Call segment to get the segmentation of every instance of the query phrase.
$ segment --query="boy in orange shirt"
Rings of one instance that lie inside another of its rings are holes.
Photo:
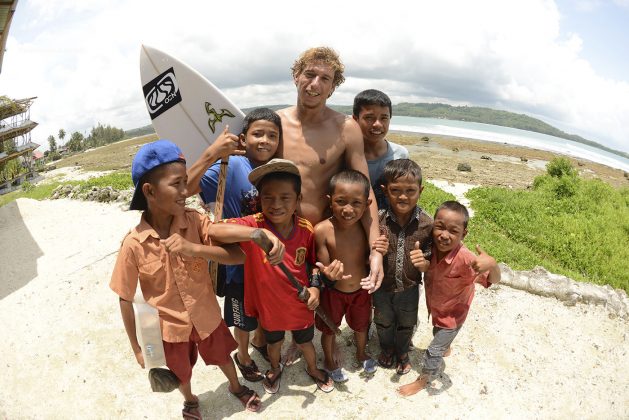
[[[221,318],[220,309],[209,276],[206,258],[210,258],[228,264],[241,263],[244,259],[240,249],[205,245],[211,244],[209,219],[195,211],[185,208],[186,188],[187,181],[185,161],[181,151],[174,143],[163,139],[143,146],[133,159],[132,176],[136,188],[131,204],[131,210],[143,210],[141,221],[123,240],[112,275],[110,288],[119,295],[121,314],[130,343],[138,364],[144,368],[144,361],[137,337],[132,303],[139,281],[144,299],[158,310],[167,366],[176,376],[180,383],[179,388],[185,399],[183,413],[183,418],[200,419],[199,400],[192,392],[190,382],[193,367],[199,353],[206,364],[218,365],[229,381],[228,390],[238,398],[249,412],[260,409],[260,398],[255,392],[240,384],[230,354],[238,346]],[[180,254],[183,244],[203,244],[203,251],[193,258]]]
[[[462,242],[467,233],[469,215],[466,207],[455,201],[446,201],[436,210],[432,233],[433,243],[432,256],[425,280],[426,301],[429,312],[433,320],[433,338],[424,355],[422,372],[415,382],[401,386],[397,391],[404,396],[413,395],[426,387],[432,375],[436,374],[443,367],[443,357],[449,355],[451,344],[463,325],[468,313],[474,295],[475,283],[479,283],[486,287],[499,282],[501,275],[495,259],[486,253],[477,245],[478,256],[469,251]],[[424,263],[423,253],[414,255],[414,263]]]

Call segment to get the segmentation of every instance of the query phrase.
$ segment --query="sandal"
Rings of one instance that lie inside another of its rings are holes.
[[[383,350],[380,354],[378,358],[378,363],[381,367],[389,369],[392,368],[395,361],[395,358],[393,352],[389,350]]]
[[[182,411],[182,415],[184,419],[197,420],[202,420],[201,414],[199,410],[199,401],[194,401],[190,402],[188,401],[184,401],[184,407]]]
[[[323,392],[328,393],[334,390],[334,382],[325,370],[318,369],[320,373],[322,373],[324,377],[323,381],[317,377],[310,374],[306,366],[305,370],[309,377],[314,380],[318,388]]]
[[[272,369],[266,371],[263,379],[264,379],[262,383],[263,387],[267,393],[271,394],[275,394],[279,391],[281,380],[282,370],[282,366],[280,363],[279,371],[273,375],[272,379],[268,378],[270,373],[274,373]]]
[[[396,369],[396,373],[399,375],[404,375],[410,372],[412,366],[409,358],[408,353],[398,359],[398,361]]]
[[[256,363],[252,359],[250,365],[245,365],[239,362],[238,355],[236,352],[233,357],[235,363],[239,369],[244,379],[251,382],[256,382],[260,381],[264,379],[264,377],[257,367]]]
[[[241,384],[241,391],[236,393],[230,391],[230,393],[240,400],[243,405],[247,411],[253,412],[257,412],[261,406],[261,402],[260,398],[257,393],[246,386]]]
[[[259,346],[257,346],[252,343],[251,344],[251,345],[256,351],[260,353],[263,358],[268,362],[270,363],[270,360],[268,354],[267,345]]]

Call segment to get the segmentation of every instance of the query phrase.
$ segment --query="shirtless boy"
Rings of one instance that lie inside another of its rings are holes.
[[[329,179],[344,167],[354,169],[368,176],[361,131],[358,125],[352,118],[326,107],[326,101],[344,80],[344,67],[335,51],[326,47],[310,48],[302,53],[292,67],[293,80],[297,88],[297,105],[278,111],[282,121],[283,139],[276,156],[293,161],[299,169],[303,182],[302,188],[303,198],[298,209],[299,214],[315,225],[329,215],[326,196]],[[379,286],[382,279],[382,255],[374,250],[370,254],[370,275],[361,280],[361,286],[373,293]],[[379,237],[377,208],[372,190],[370,193],[371,205],[360,220],[371,244]]]
[[[320,303],[335,324],[340,326],[343,315],[354,334],[356,345],[356,359],[363,367],[365,373],[372,374],[376,369],[376,361],[365,353],[371,312],[371,297],[367,291],[361,287],[360,280],[367,275],[367,258],[370,248],[364,231],[359,222],[371,202],[369,195],[370,186],[368,178],[359,171],[348,169],[333,176],[329,184],[329,198],[332,216],[315,226],[315,241],[317,252],[317,265],[328,280],[328,286],[322,291]],[[344,382],[349,379],[334,357],[336,344],[334,332],[329,329],[321,319],[316,317],[316,326],[322,333],[321,342],[324,354],[324,367],[335,382]]]

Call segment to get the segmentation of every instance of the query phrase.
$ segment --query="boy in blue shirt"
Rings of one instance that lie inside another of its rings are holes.
[[[256,188],[249,182],[248,175],[253,169],[269,161],[276,151],[282,136],[281,118],[269,108],[259,108],[250,112],[244,119],[242,133],[238,136],[228,133],[226,129],[189,170],[188,190],[190,195],[200,192],[201,198],[206,204],[215,203],[221,162],[216,160],[234,153],[230,158],[228,166],[222,218],[238,218],[253,214],[258,211]],[[234,335],[238,344],[238,351],[233,357],[244,378],[250,381],[260,381],[264,378],[256,364],[250,357],[248,350],[250,332],[255,331],[251,344],[257,350],[268,360],[266,341],[256,319],[246,316],[244,310],[244,270],[242,265],[225,266],[225,291],[224,318],[228,326],[235,326]],[[240,147],[245,151],[236,149]]]

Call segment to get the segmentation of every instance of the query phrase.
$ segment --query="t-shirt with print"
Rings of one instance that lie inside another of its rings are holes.
[[[297,291],[280,268],[269,263],[263,250],[252,241],[239,243],[246,256],[245,265],[245,312],[247,316],[256,317],[264,329],[268,331],[276,331],[299,330],[307,328],[314,324],[314,311],[309,310],[305,303],[298,300]],[[268,229],[276,235],[285,245],[284,265],[303,286],[308,287],[307,264],[315,264],[315,252],[313,228],[309,221],[295,215],[292,232],[285,238],[276,231],[271,223],[267,222],[262,212],[253,215],[235,219],[226,219],[224,223],[235,223],[246,226]]]

